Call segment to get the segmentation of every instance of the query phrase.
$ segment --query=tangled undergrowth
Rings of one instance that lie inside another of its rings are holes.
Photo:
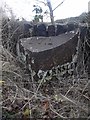
[[[89,89],[90,79],[88,79],[88,76],[86,71],[84,71],[84,66],[82,65],[83,61],[83,55],[81,50],[79,47],[79,54],[77,54],[81,57],[78,59],[78,67],[79,71],[81,68],[81,75],[80,72],[76,70],[73,74],[67,77],[63,77],[56,74],[51,74],[51,76],[47,78],[47,71],[43,73],[43,75],[41,79],[35,80],[34,78],[35,72],[34,72],[31,67],[31,70],[29,74],[26,70],[26,66],[22,63],[18,57],[12,55],[13,52],[15,47],[12,42],[18,39],[18,37],[15,25],[17,25],[18,24],[13,25],[14,29],[10,29],[13,27],[8,27],[5,21],[4,28],[5,28],[2,35],[3,41],[2,40],[3,47],[1,44],[0,49],[0,55],[2,66],[2,80],[0,80],[0,86],[2,83],[2,99],[0,99],[0,106],[2,103],[2,120],[28,120],[32,119],[37,120],[41,119],[43,120],[50,119],[50,120],[54,118],[56,119],[61,118],[59,119],[79,118],[83,119],[84,118],[89,120],[90,118],[89,108],[90,96]],[[12,34],[8,34],[8,29],[12,31]],[[90,53],[86,53],[86,56],[90,54]],[[80,47],[81,45],[80,44],[82,43],[79,43]],[[12,51],[11,47],[12,48],[14,49]],[[89,49],[90,51],[90,46]]]
[[[33,73],[31,77],[25,70],[25,66],[19,61],[18,62],[18,58],[13,57],[10,52],[6,51],[8,50],[6,49],[1,46],[2,52],[1,54],[0,52],[0,57],[2,57],[2,102],[1,100],[2,108],[2,116],[3,120],[9,120],[18,119],[25,120],[33,118],[37,120],[41,118],[41,119],[62,118],[88,118],[89,120],[89,114],[88,107],[90,100],[90,94],[88,94],[88,89],[90,82],[88,78],[86,73],[85,73],[79,77],[77,76],[73,76],[65,78],[53,75],[52,76],[51,78],[47,80],[46,77],[46,71],[43,76],[39,81],[35,81],[33,75],[34,75]]]

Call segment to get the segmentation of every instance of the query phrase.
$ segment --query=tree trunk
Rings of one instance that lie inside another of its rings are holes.
[[[47,4],[49,8],[50,12],[50,15],[51,23],[54,24],[54,19],[52,7],[50,0],[47,0]]]

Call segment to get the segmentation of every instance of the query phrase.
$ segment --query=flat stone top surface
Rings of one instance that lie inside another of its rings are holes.
[[[33,37],[20,39],[21,41],[21,43],[25,49],[30,51],[33,52],[39,52],[47,50],[52,49],[61,45],[65,43],[71,39],[76,33],[77,32],[70,32],[68,33],[59,35],[59,36],[45,37]]]

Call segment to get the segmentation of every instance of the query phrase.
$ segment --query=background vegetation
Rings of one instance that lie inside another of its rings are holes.
[[[77,52],[78,58],[78,63],[76,68],[72,67],[73,71],[75,71],[75,75],[74,72],[71,76],[67,77],[60,77],[59,74],[54,74],[52,70],[52,75],[48,77],[48,75],[47,77],[48,71],[44,72],[42,79],[38,79],[38,81],[35,81],[34,78],[35,73],[32,71],[32,67],[29,73],[26,70],[25,65],[18,57],[15,49],[16,44],[19,39],[23,34],[22,26],[22,22],[18,21],[12,17],[14,19],[9,19],[4,13],[2,20],[2,45],[0,46],[1,52],[0,50],[0,55],[2,63],[2,79],[0,82],[1,85],[2,83],[2,101],[0,101],[0,105],[2,102],[2,116],[3,120],[8,120],[19,119],[24,120],[33,118],[37,120],[40,118],[45,119],[50,118],[48,119],[55,118],[85,118],[90,119],[90,115],[88,109],[89,109],[90,95],[88,92],[88,89],[90,82],[88,74],[85,68],[84,59],[83,55],[86,54],[89,56],[90,53],[86,49],[84,45],[85,41],[83,43],[79,40]],[[77,19],[81,20],[83,24],[84,18],[81,16],[80,16],[76,18],[70,18],[69,20],[73,21],[73,19],[77,21]],[[86,41],[90,40],[89,33],[88,34],[85,38]],[[90,17],[88,13],[87,18],[87,20],[90,20],[88,17]],[[81,43],[83,44],[83,52],[82,50]],[[90,32],[89,28],[88,26],[88,31]],[[72,63],[73,61],[74,57],[73,59],[72,57]],[[59,21],[63,21],[65,20],[61,20]],[[79,72],[78,70],[79,67]]]

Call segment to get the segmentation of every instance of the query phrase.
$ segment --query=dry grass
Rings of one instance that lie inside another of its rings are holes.
[[[32,73],[32,77],[29,76],[29,74],[27,74],[26,75],[23,64],[21,67],[19,66],[20,62],[9,53],[6,49],[2,47],[2,54],[0,53],[1,58],[2,56],[2,77],[4,82],[2,84],[2,100],[0,104],[2,103],[3,113],[3,118],[6,117],[11,120],[17,117],[18,118],[24,119],[31,118],[40,118],[44,119],[45,117],[48,118],[52,117],[53,118],[77,118],[82,117],[82,118],[86,117],[87,119],[88,115],[88,102],[90,102],[90,97],[88,94],[88,89],[90,82],[90,80],[88,80],[87,74],[83,75],[82,78],[75,77],[65,78],[57,78],[56,76],[52,76],[52,78],[44,82],[45,78],[46,80],[46,75],[47,73],[45,72],[42,79],[37,82],[30,78],[34,78]]]
[[[76,70],[76,74],[68,77],[61,77],[58,75],[53,75],[48,78],[47,77],[47,72],[48,71],[44,72],[42,79],[37,78],[36,82],[34,78],[35,74],[32,68],[29,73],[26,72],[25,65],[20,61],[19,61],[17,57],[12,55],[12,52],[8,51],[10,50],[4,48],[6,47],[0,46],[0,56],[2,64],[2,79],[0,83],[1,85],[2,83],[2,99],[0,102],[1,105],[2,103],[2,109],[3,115],[2,113],[3,120],[11,120],[16,119],[27,120],[33,118],[38,120],[39,118],[43,119],[48,118],[68,118],[66,119],[73,118],[85,118],[89,119],[90,115],[88,110],[88,106],[90,101],[90,95],[88,91],[89,83],[90,85],[90,80],[89,80],[86,72],[85,71],[81,74]],[[83,61],[80,62],[81,66],[83,62]]]

